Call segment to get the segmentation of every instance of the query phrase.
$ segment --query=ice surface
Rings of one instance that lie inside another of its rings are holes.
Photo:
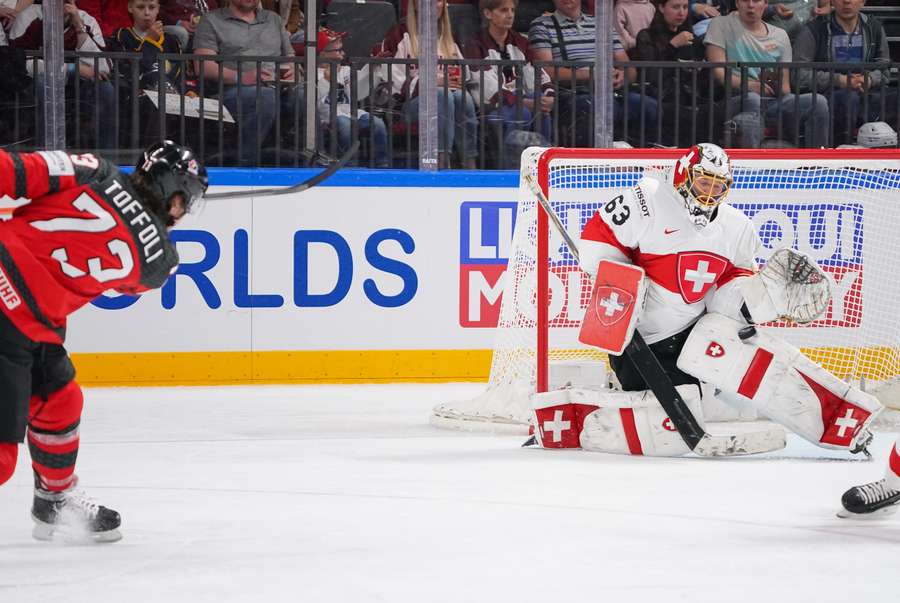
[[[894,434],[879,434],[874,444],[875,462],[850,461],[791,438],[787,450],[758,459],[659,459],[519,448],[522,438],[441,431],[427,425],[429,409],[438,402],[475,396],[483,384],[423,385],[88,389],[79,462],[81,485],[99,501],[123,513],[123,541],[109,545],[67,546],[37,542],[30,537],[31,474],[25,446],[15,477],[0,490],[0,603],[273,602],[598,602],[886,602],[896,599],[900,573],[900,516],[879,522],[850,522],[834,517],[841,493],[851,485],[879,478]]]

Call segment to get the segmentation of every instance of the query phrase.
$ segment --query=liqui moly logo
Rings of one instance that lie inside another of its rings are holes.
[[[13,310],[21,304],[21,299],[18,293],[9,281],[6,274],[0,266],[0,299],[9,310]]]
[[[460,275],[459,322],[462,327],[493,327],[497,325],[500,312],[501,297],[505,283],[506,268],[512,244],[516,214],[517,202],[464,202],[461,207],[460,222]]]

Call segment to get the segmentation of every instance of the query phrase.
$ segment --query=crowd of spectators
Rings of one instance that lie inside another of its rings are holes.
[[[879,20],[864,12],[865,0],[616,0],[613,7],[613,60],[632,66],[612,69],[615,136],[644,144],[678,145],[686,141],[673,137],[680,121],[713,115],[723,128],[692,133],[707,140],[721,137],[726,126],[740,130],[743,146],[759,146],[767,138],[812,148],[852,143],[861,123],[884,120],[897,127],[897,85],[892,80],[888,37]],[[519,0],[395,0],[397,20],[370,55],[388,62],[366,75],[373,84],[352,105],[350,89],[359,83],[358,65],[349,66],[342,44],[362,32],[320,28],[316,45],[320,62],[316,77],[317,140],[321,146],[344,152],[356,132],[365,141],[367,165],[392,166],[391,134],[405,132],[415,138],[419,108],[417,11],[419,1],[435,2],[438,39],[438,145],[440,166],[471,168],[487,163],[478,153],[518,140],[528,144],[591,145],[593,141],[595,28],[594,0],[522,1],[535,17],[516,29]],[[97,122],[119,114],[116,104],[127,91],[164,89],[171,94],[215,98],[235,117],[234,160],[244,166],[265,163],[264,152],[274,137],[298,137],[305,115],[302,62],[294,59],[304,42],[304,1],[285,0],[64,0],[64,49],[83,53],[67,70],[67,91],[77,90],[80,117],[93,127],[95,147],[114,148],[121,142],[120,128]],[[43,43],[40,0],[0,0],[0,43],[5,57],[13,50],[39,50]],[[482,28],[463,41],[453,34],[452,5],[466,5],[481,18]],[[43,90],[41,61],[28,61],[37,106],[41,107]],[[104,57],[103,51],[134,53],[138,67],[116,65],[122,56]],[[383,82],[391,102],[375,104],[372,97]],[[327,25],[329,1],[319,1],[319,21]],[[821,69],[789,65],[793,62],[831,64]],[[191,61],[170,58],[182,52],[195,54]],[[36,120],[35,140],[41,140],[41,120]],[[708,64],[739,64],[729,68]],[[138,82],[128,80],[136,70]]]

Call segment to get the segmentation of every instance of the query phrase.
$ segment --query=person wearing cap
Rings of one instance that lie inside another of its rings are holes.
[[[355,75],[349,66],[339,64],[344,57],[343,39],[348,33],[322,28],[317,33],[317,51],[320,58],[329,62],[319,64],[317,78],[317,109],[320,122],[326,124],[332,136],[336,137],[338,152],[341,156],[351,145],[352,122],[355,113],[359,128],[360,140],[371,142],[371,164],[378,168],[388,168],[387,133],[384,121],[379,117],[351,106],[350,98],[351,80]]]

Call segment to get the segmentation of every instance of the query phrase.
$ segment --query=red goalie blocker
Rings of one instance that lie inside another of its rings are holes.
[[[603,259],[598,266],[594,288],[584,317],[579,335],[579,341],[617,355],[622,353],[631,340],[644,299],[645,291],[644,270],[636,266]]]

